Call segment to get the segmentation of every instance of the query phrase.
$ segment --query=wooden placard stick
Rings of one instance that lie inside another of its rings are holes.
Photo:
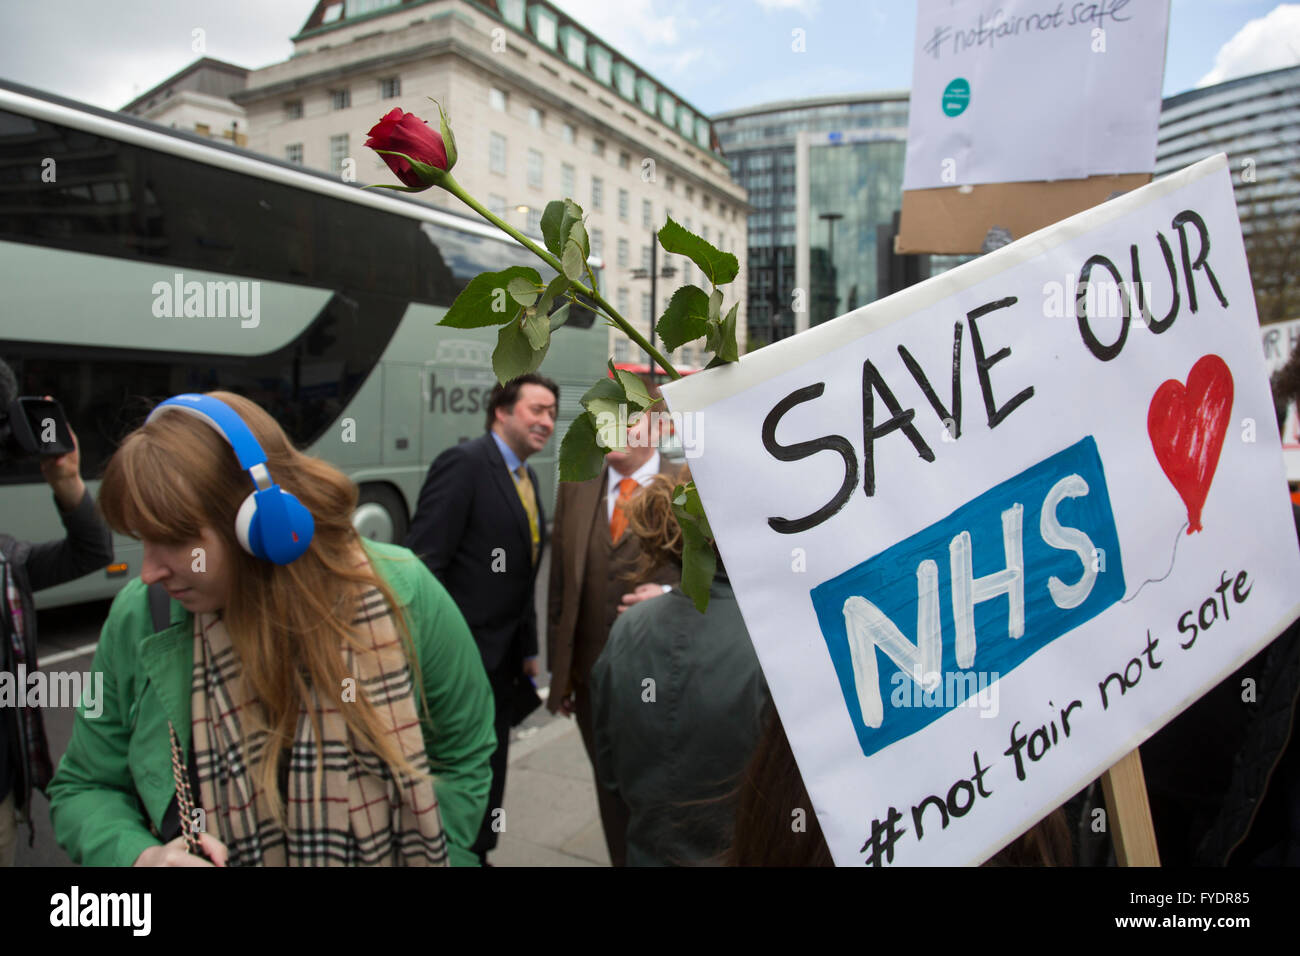
[[[1159,866],[1160,863],[1139,751],[1135,748],[1103,774],[1101,779],[1117,862],[1121,866]]]

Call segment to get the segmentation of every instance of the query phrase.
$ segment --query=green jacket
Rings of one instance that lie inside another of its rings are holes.
[[[193,616],[173,600],[170,628],[154,632],[144,583],[137,577],[120,592],[111,607],[92,666],[92,674],[103,674],[100,716],[89,719],[79,706],[71,740],[48,790],[56,839],[75,861],[88,865],[132,865],[142,851],[160,843],[149,825],[157,831],[174,794],[168,727],[170,718],[188,758],[191,735],[191,687],[193,663]],[[458,608],[423,563],[403,547],[364,542],[376,571],[382,575],[405,610],[418,655],[429,712],[417,701],[452,865],[478,865],[470,848],[485,813],[491,777],[489,761],[496,747],[493,698],[478,650]]]

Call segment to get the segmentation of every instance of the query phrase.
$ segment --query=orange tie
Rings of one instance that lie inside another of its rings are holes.
[[[619,493],[610,522],[610,529],[611,541],[616,544],[622,536],[628,524],[628,519],[623,507],[633,496],[640,486],[634,478],[623,478],[619,484]]]

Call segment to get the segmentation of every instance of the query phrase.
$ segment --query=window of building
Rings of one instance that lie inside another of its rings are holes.
[[[565,162],[561,168],[561,192],[563,198],[572,198],[576,192],[576,172],[574,166]]]
[[[621,316],[627,319],[629,308],[629,292],[627,288],[618,288],[617,295],[616,307]],[[625,336],[619,335],[619,339],[626,341]]]
[[[494,87],[489,89],[488,99],[490,107],[495,110],[504,112],[507,108],[507,94],[503,91]]]
[[[506,138],[501,134],[492,131],[490,135],[489,164],[490,172],[497,173],[502,175],[506,174]]]
[[[709,229],[707,224],[701,226],[701,238],[707,242],[709,239]]]
[[[544,116],[543,111],[535,107],[529,107],[528,114],[528,121],[531,128],[538,129],[542,129]]]
[[[641,247],[641,268],[647,271],[651,270],[651,261],[652,249],[648,244]]]
[[[605,148],[605,144],[603,139],[593,138],[592,145],[592,151],[594,155],[602,157],[604,156]]]
[[[627,221],[629,214],[629,207],[630,199],[628,190],[624,189],[619,189],[618,194],[618,216],[621,221]]]
[[[288,144],[285,148],[285,158],[287,162],[299,165],[303,164],[303,143]]]
[[[629,247],[629,241],[625,238],[619,238],[617,241],[617,264],[619,268],[624,269],[628,267],[630,258]],[[620,312],[626,312],[621,307]]]
[[[487,206],[489,211],[500,218],[504,219],[506,215],[506,201],[505,197],[495,194],[490,194],[487,198]]]
[[[535,207],[529,207],[526,220],[526,232],[531,235],[541,235],[540,225],[540,221],[543,210]]]
[[[541,152],[529,148],[527,159],[527,182],[530,187],[539,189],[543,187],[543,156]]]
[[[577,130],[575,125],[567,122],[562,125],[562,138],[565,143],[574,144],[576,141]]]
[[[196,133],[203,136],[210,136],[210,125],[205,123],[196,123],[195,128]]]
[[[641,295],[641,323],[648,328],[652,320],[651,297],[649,292],[643,292]]]
[[[666,176],[666,188],[668,192],[672,193],[675,191],[676,181],[675,176],[671,175]]]
[[[694,186],[688,184],[685,188],[685,196],[688,201],[693,201],[695,191]]]
[[[401,95],[401,85],[399,77],[391,77],[380,80],[380,95],[381,99],[387,99],[396,98]]]
[[[624,363],[629,361],[631,342],[624,336],[620,334],[615,337],[614,354],[614,361],[617,363]],[[625,307],[620,309],[620,314],[625,314]],[[623,294],[626,298],[626,290],[620,290]]]
[[[337,110],[341,110],[349,108],[351,104],[350,99],[350,89],[331,90],[331,97],[332,109]]]
[[[284,105],[286,120],[294,120],[301,119],[303,115],[303,102],[300,98],[294,100],[286,101]]]
[[[620,168],[625,170],[630,168],[630,154],[625,151],[621,151],[619,155],[618,164]]]
[[[594,210],[603,210],[603,180],[599,177],[592,177],[592,206]]]
[[[590,232],[589,237],[590,251],[592,255],[603,259],[603,230],[598,228],[593,228]]]
[[[643,199],[642,206],[642,223],[645,228],[654,228],[652,200],[647,199]]]
[[[349,146],[349,134],[341,134],[330,137],[329,143],[330,153],[330,168],[333,173],[337,174],[341,173],[343,161],[348,158]]]
[[[708,211],[711,207],[712,203],[711,196],[707,193],[702,196],[702,205],[704,210]]]

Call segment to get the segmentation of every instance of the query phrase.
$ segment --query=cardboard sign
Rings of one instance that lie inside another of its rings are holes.
[[[729,575],[832,854],[840,865],[971,864],[985,860],[1120,759],[1300,616],[1300,562],[1227,160],[1221,155],[1028,237],[985,257],[722,367],[663,386],[672,412],[695,414],[715,439],[691,466]]]
[[[919,0],[898,252],[979,253],[988,237],[1015,239],[1148,182],[1154,168],[1169,6],[1160,0],[1096,0],[1045,4],[1039,0]]]
[[[1151,172],[1154,168],[1169,7],[1166,1],[1100,0],[1043,4],[1043,0],[918,0],[904,190],[992,183],[1072,179],[1101,175]]]
[[[1265,364],[1269,375],[1274,374],[1284,366],[1300,341],[1300,319],[1261,326],[1260,332]],[[1300,413],[1295,402],[1291,401],[1286,409],[1282,433],[1284,459],[1288,481],[1300,482]]]

